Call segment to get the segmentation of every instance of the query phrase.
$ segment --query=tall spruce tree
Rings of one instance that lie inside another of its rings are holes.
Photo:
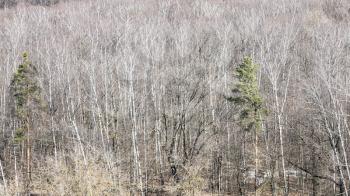
[[[254,133],[255,159],[255,192],[257,195],[257,190],[259,185],[258,182],[259,156],[259,146],[258,148],[259,133],[261,130],[262,117],[266,110],[264,109],[263,104],[263,100],[259,92],[257,77],[257,73],[259,66],[253,62],[250,57],[245,57],[242,64],[237,67],[235,71],[235,77],[239,80],[232,90],[233,96],[229,97],[228,100],[234,103],[240,110],[239,116],[238,120],[241,127],[245,132],[250,132]],[[243,153],[243,157],[245,156]],[[243,134],[246,135],[246,133]],[[245,167],[245,165],[242,166]]]
[[[32,156],[32,143],[33,125],[35,120],[38,119],[38,115],[42,109],[41,94],[41,89],[38,84],[37,78],[38,72],[34,65],[29,61],[28,54],[24,52],[23,57],[23,62],[18,67],[14,74],[11,82],[10,91],[13,98],[13,114],[18,122],[18,126],[16,130],[15,137],[15,142],[20,144],[24,150],[26,163],[24,163],[23,167],[25,171],[23,171],[25,177],[24,186],[26,194],[30,194]]]
[[[252,59],[249,57],[245,57],[243,63],[238,66],[235,71],[235,76],[238,80],[238,82],[232,90],[233,96],[229,97],[228,100],[239,106],[240,110],[240,114],[239,118],[240,124],[243,130],[248,131],[254,130],[254,129],[259,131],[261,128],[261,122],[262,116],[265,112],[263,105],[263,100],[259,92],[258,84],[257,79],[257,72],[259,65],[253,63]]]

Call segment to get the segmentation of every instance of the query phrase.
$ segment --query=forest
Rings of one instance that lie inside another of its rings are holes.
[[[226,195],[249,196],[350,196],[350,190],[350,110],[350,1],[344,0],[0,0],[0,195],[35,196],[75,195],[158,196],[222,196]]]

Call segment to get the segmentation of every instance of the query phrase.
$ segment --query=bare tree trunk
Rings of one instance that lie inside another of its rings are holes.
[[[2,164],[2,162],[0,159],[0,169],[2,177],[2,178],[4,185],[4,192],[6,196],[7,194],[7,183],[5,175]]]
[[[31,134],[30,125],[30,121],[29,117],[27,117],[26,122],[26,127],[27,131],[26,138],[26,145],[25,143],[26,151],[26,170],[25,187],[25,194],[28,195],[30,194],[31,190]]]
[[[258,150],[258,131],[259,130],[255,129],[254,137],[254,141],[255,155],[255,183],[254,185],[255,193],[256,196],[259,194],[257,192],[258,188],[258,169],[259,165]]]

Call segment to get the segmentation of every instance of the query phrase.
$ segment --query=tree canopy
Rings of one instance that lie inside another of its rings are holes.
[[[243,129],[247,131],[251,130],[254,127],[260,129],[261,120],[261,116],[264,110],[263,105],[263,100],[259,92],[258,84],[257,79],[257,73],[259,65],[254,63],[250,57],[245,57],[243,61],[235,70],[235,77],[237,78],[238,82],[232,90],[233,96],[229,97],[228,100],[234,103],[240,107],[240,123]]]
[[[28,54],[24,52],[23,57],[23,61],[18,67],[16,71],[13,76],[10,87],[11,93],[14,99],[13,111],[15,117],[20,121],[22,126],[20,126],[17,130],[15,139],[19,140],[24,139],[24,131],[28,123],[30,116],[34,114],[36,110],[41,109],[41,100],[40,95],[41,91],[40,87],[36,78],[38,73],[36,68],[29,60]]]

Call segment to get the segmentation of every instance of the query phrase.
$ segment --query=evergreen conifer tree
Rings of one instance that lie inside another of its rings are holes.
[[[257,77],[257,73],[259,66],[253,62],[250,57],[245,57],[243,63],[238,66],[235,71],[235,75],[239,81],[232,90],[233,96],[228,98],[228,100],[234,103],[240,108],[239,123],[243,131],[252,132],[254,133],[255,159],[255,191],[256,193],[259,185],[258,182],[259,154],[259,146],[258,148],[259,133],[261,129],[261,122],[262,117],[265,112],[263,105],[263,100],[259,92]]]
[[[241,125],[242,129],[246,131],[250,131],[254,129],[259,130],[261,129],[261,118],[265,111],[262,98],[260,95],[257,80],[257,71],[259,66],[253,63],[252,59],[249,57],[245,57],[243,63],[238,66],[235,71],[235,75],[239,81],[232,90],[233,96],[227,99],[232,102],[241,108],[239,120]]]
[[[26,178],[24,183],[26,194],[30,193],[31,172],[32,156],[32,141],[33,123],[38,117],[39,111],[42,110],[41,97],[41,89],[38,84],[37,78],[38,72],[34,65],[29,61],[28,54],[24,52],[23,57],[23,62],[18,67],[16,71],[13,76],[11,83],[10,90],[14,102],[12,111],[14,115],[18,122],[18,126],[16,130],[15,137],[15,142],[20,144],[25,151],[25,158],[26,162],[23,166],[25,169],[24,173]]]

